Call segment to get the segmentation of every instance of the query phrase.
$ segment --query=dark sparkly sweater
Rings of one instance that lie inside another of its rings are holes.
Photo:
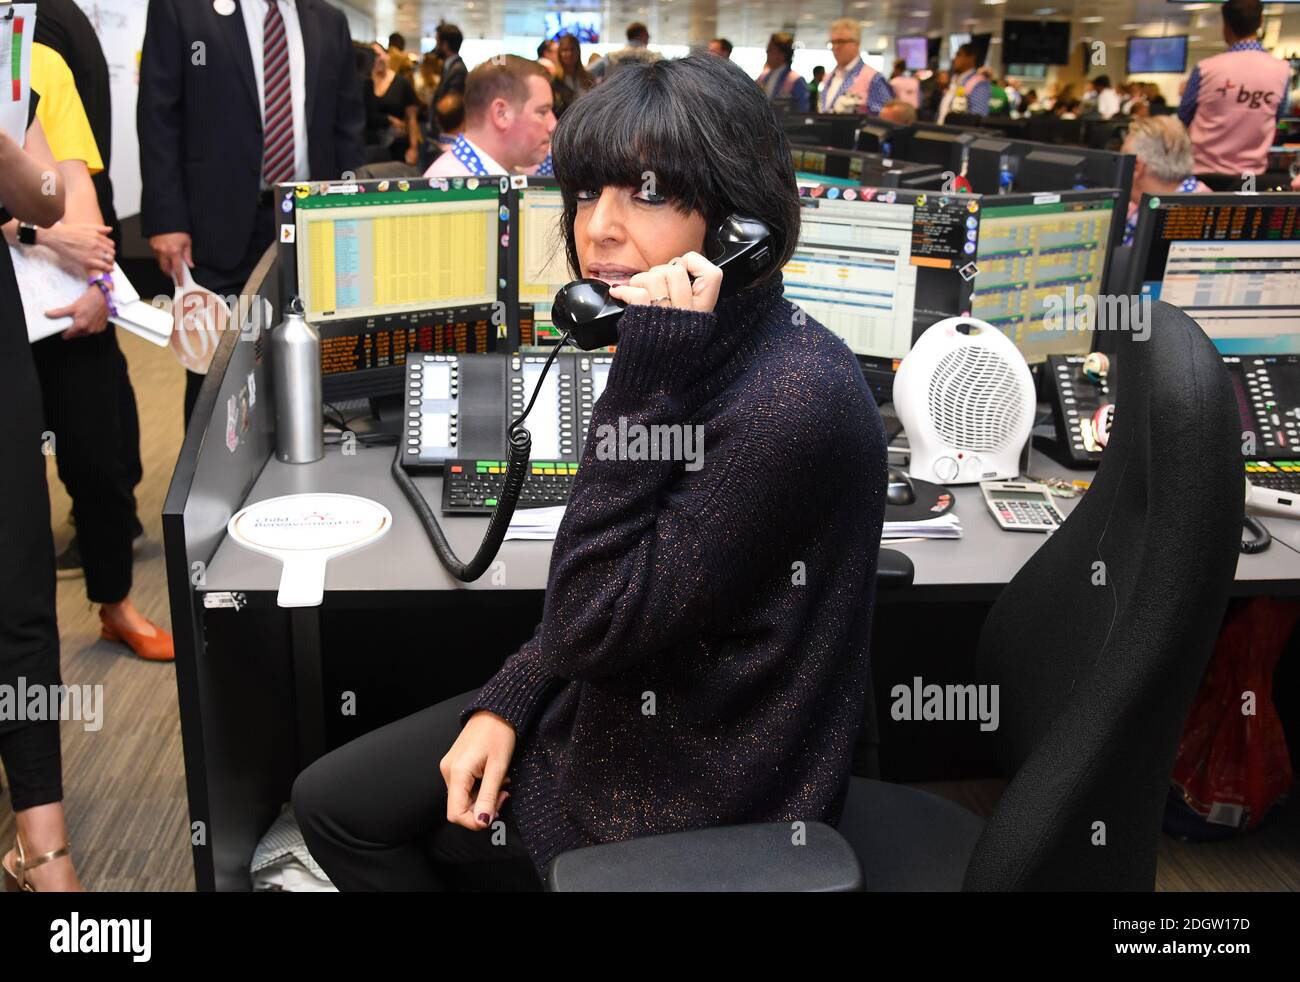
[[[887,479],[886,442],[880,417],[855,359],[839,339],[786,300],[779,278],[720,303],[713,314],[635,305],[625,313],[607,386],[594,408],[586,447],[553,551],[542,623],[531,640],[509,659],[461,716],[486,709],[508,720],[518,732],[509,804],[538,873],[568,848],[698,827],[766,821],[838,821],[865,705],[869,636]],[[703,464],[645,459],[604,459],[596,435],[602,425],[633,433],[635,423],[703,426]]]

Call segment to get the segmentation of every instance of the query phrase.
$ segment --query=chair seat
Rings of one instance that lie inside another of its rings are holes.
[[[959,892],[969,859],[984,828],[983,819],[950,800],[906,786],[854,777],[851,781],[838,831],[852,846],[862,867],[867,892]]]

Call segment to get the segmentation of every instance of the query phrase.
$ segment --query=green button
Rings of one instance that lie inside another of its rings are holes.
[[[497,499],[491,498],[484,501],[485,506],[491,506],[493,507],[497,505]]]

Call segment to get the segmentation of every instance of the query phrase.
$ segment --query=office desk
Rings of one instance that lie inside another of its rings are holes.
[[[326,578],[326,602],[339,593],[395,595],[382,602],[402,604],[401,595],[446,591],[511,590],[544,591],[551,552],[551,542],[505,541],[498,557],[500,565],[473,584],[460,583],[443,570],[414,512],[389,473],[393,452],[391,447],[358,448],[352,456],[330,447],[321,461],[306,465],[289,465],[270,459],[246,499],[247,504],[291,493],[327,491],[365,496],[383,504],[393,513],[393,530],[373,545],[330,561]],[[1002,531],[990,515],[977,485],[953,488],[964,535],[960,540],[907,541],[889,546],[907,554],[916,566],[913,588],[897,592],[898,600],[992,600],[1046,539],[1044,534]],[[1300,520],[1264,519],[1276,541],[1266,552],[1239,558],[1234,595],[1300,595],[1300,551]],[[207,572],[203,593],[243,593],[249,604],[274,605],[281,568],[277,561],[245,549],[227,539],[220,544]],[[462,560],[470,558],[487,527],[487,518],[463,517],[440,518],[448,539]],[[1038,476],[1090,479],[1093,472],[1067,470],[1039,452],[1032,451],[1030,472]],[[417,483],[437,513],[441,497],[441,477],[418,477]],[[1067,516],[1079,499],[1056,499]]]
[[[475,584],[462,584],[445,573],[408,503],[389,474],[394,449],[358,447],[351,456],[331,447],[320,462],[288,466],[274,459],[273,389],[256,330],[248,325],[223,339],[206,380],[169,489],[163,517],[190,820],[193,824],[196,886],[201,890],[247,890],[252,852],[288,797],[295,776],[322,751],[391,719],[478,685],[524,640],[540,618],[552,543],[508,540],[493,568]],[[276,606],[280,564],[229,542],[224,529],[233,512],[254,501],[304,491],[330,491],[370,497],[388,507],[395,521],[390,533],[373,545],[330,561],[322,606],[287,610]],[[1000,531],[975,487],[954,488],[964,539],[898,543],[916,566],[913,587],[880,593],[880,605],[974,601],[973,609],[994,598],[1042,543],[1044,535]],[[1276,543],[1261,555],[1240,557],[1233,593],[1300,596],[1300,522],[1268,519]],[[463,559],[471,555],[487,526],[486,518],[443,519],[446,535]],[[270,250],[243,291],[281,310]],[[1090,476],[1088,472],[1069,472],[1035,452],[1028,471],[1043,476]],[[438,512],[441,478],[424,476],[416,481]],[[877,619],[905,637],[912,611]],[[348,716],[338,700],[356,696],[359,716]],[[908,643],[894,652],[908,664],[917,654]],[[248,413],[235,430],[236,410],[247,402]]]

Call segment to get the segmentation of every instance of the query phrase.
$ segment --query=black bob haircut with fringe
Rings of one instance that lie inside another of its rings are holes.
[[[573,275],[582,275],[573,232],[579,191],[598,192],[606,186],[640,189],[652,173],[655,191],[683,215],[699,211],[711,231],[733,212],[759,219],[771,229],[773,250],[778,259],[767,279],[779,272],[796,248],[800,219],[800,203],[789,144],[761,88],[733,62],[710,54],[624,66],[566,110],[552,136],[553,165],[564,203],[560,229]]]

